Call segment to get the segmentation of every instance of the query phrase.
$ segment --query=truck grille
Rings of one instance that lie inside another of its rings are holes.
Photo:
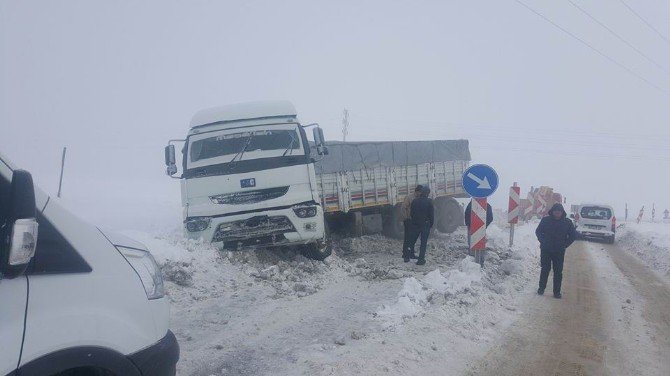
[[[272,188],[249,191],[243,191],[212,196],[209,198],[216,204],[238,205],[245,204],[250,204],[278,198],[286,194],[289,190],[289,186]]]
[[[218,226],[212,240],[214,242],[224,242],[224,248],[233,248],[239,243],[243,246],[250,245],[274,243],[280,242],[285,240],[284,233],[297,231],[287,216],[255,216],[245,220],[223,223]]]

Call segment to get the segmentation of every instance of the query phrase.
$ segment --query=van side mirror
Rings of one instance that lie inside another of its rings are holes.
[[[172,176],[177,173],[176,161],[175,146],[172,144],[170,144],[165,147],[165,163],[167,167],[166,173],[170,176]]]
[[[327,155],[329,154],[328,149],[325,145],[325,138],[323,132],[324,131],[318,126],[313,129],[313,135],[316,147],[317,153],[320,155]]]
[[[570,214],[570,216],[568,216],[572,219],[575,219],[575,215],[574,214]]]
[[[36,218],[36,212],[35,193],[31,174],[24,170],[14,170],[11,184],[7,216],[8,220],[3,233],[3,243],[0,249],[0,271],[3,278],[14,278],[24,273],[36,250],[38,231],[38,224]]]

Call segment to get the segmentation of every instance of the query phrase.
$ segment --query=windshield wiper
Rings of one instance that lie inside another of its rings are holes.
[[[245,143],[238,153],[231,159],[229,163],[231,163],[235,162],[239,155],[239,159],[237,160],[241,160],[243,156],[243,155],[250,143],[254,135],[252,132],[246,140]]]
[[[292,133],[290,134],[291,138],[290,142],[285,151],[283,152],[282,157],[285,156],[290,150],[290,154],[288,155],[292,155],[293,149],[293,145],[295,141],[295,138],[294,133]]]

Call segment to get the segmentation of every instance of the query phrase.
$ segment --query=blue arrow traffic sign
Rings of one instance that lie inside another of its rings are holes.
[[[463,187],[467,193],[476,198],[482,198],[490,196],[496,191],[499,181],[498,176],[494,169],[487,165],[481,164],[477,164],[469,167],[463,174]]]

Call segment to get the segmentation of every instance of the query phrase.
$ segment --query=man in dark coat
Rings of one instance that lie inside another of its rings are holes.
[[[562,274],[565,251],[574,241],[576,237],[576,233],[575,228],[570,220],[566,217],[566,213],[562,205],[557,202],[549,211],[548,215],[542,218],[536,230],[536,235],[540,243],[541,253],[541,269],[538,294],[542,295],[545,289],[550,271],[553,265],[554,274],[553,277],[553,292],[555,298],[561,298],[561,290]]]
[[[413,193],[407,195],[401,205],[401,218],[403,222],[404,230],[403,251],[402,255],[403,259],[407,258],[412,259],[417,259],[417,256],[415,254],[414,245],[409,243],[412,236],[411,223],[411,205],[414,199],[420,197],[423,187],[422,185],[417,185]]]
[[[434,208],[432,200],[429,198],[430,190],[427,186],[423,186],[420,197],[414,199],[411,204],[410,213],[410,221],[412,233],[409,244],[413,248],[418,238],[421,238],[419,256],[416,265],[425,265],[425,256],[430,230],[434,223]],[[409,263],[409,258],[405,256],[404,261]]]

